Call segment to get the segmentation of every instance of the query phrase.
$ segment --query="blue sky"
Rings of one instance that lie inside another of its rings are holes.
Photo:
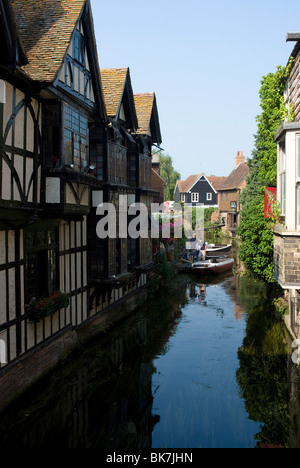
[[[210,2],[199,0],[147,0],[116,0],[110,2],[99,0],[91,0],[94,19],[99,58],[100,68],[129,67],[134,93],[156,92],[164,150],[172,156],[175,169],[179,171],[183,179],[192,174],[203,172],[207,175],[227,176],[233,168],[237,151],[243,151],[247,157],[251,157],[257,127],[255,117],[260,113],[259,94],[261,78],[271,72],[275,72],[278,65],[286,65],[295,43],[286,43],[286,33],[300,31],[300,1],[258,0],[217,0]]]

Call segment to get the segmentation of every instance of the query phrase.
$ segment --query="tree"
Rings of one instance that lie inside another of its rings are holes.
[[[170,201],[174,200],[174,194],[176,182],[181,179],[180,173],[175,170],[173,166],[173,162],[172,157],[168,154],[163,154],[160,150],[159,154],[160,166],[160,175],[165,181],[167,185],[165,189],[165,199]]]
[[[252,154],[253,158],[248,162],[250,171],[247,181],[247,186],[241,195],[241,202],[242,206],[240,227],[238,233],[242,240],[240,251],[240,257],[248,271],[258,278],[268,283],[275,283],[273,260],[273,234],[272,229],[273,221],[264,217],[264,195],[266,186],[276,186],[277,178],[277,146],[273,136],[287,115],[290,122],[294,118],[292,109],[287,109],[284,102],[284,88],[292,66],[292,62],[286,67],[277,67],[277,72],[271,73],[262,79],[260,93],[262,113],[257,117],[258,129],[255,139],[255,147]]]

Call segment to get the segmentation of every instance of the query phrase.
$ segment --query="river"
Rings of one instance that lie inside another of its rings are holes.
[[[282,344],[282,326],[274,322],[263,285],[238,275],[228,274],[217,279],[207,280],[192,276],[178,275],[173,282],[137,312],[117,327],[85,344],[71,356],[67,358],[52,372],[37,383],[0,414],[0,447],[5,448],[171,448],[249,448],[269,446],[289,447],[292,432],[297,441],[297,425],[291,426],[290,387],[287,363],[289,359]]]

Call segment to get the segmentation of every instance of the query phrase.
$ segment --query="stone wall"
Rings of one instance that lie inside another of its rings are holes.
[[[274,234],[274,256],[275,278],[276,280],[282,287],[287,289],[294,288],[300,289],[300,233],[292,233],[281,231],[275,229]]]

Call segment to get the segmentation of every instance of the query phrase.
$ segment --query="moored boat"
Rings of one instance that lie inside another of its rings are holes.
[[[203,274],[203,275],[210,274],[218,274],[223,273],[232,269],[234,264],[234,259],[230,258],[226,259],[221,259],[207,260],[199,262],[193,263],[191,266],[192,271]]]
[[[230,252],[232,248],[232,245],[230,244],[225,245],[219,244],[207,244],[206,253],[206,255],[210,257],[217,256],[222,255],[220,254],[225,254]]]

